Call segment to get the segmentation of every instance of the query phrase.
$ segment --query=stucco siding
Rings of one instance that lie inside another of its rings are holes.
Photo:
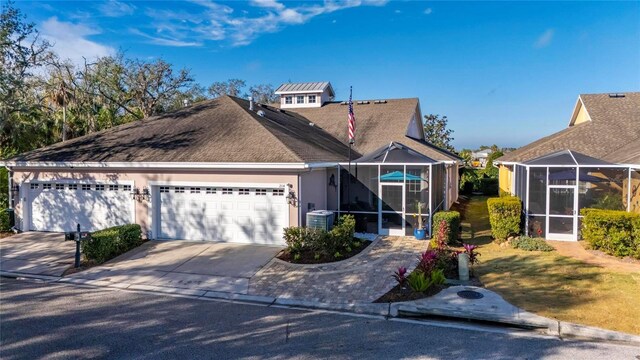
[[[302,225],[306,225],[306,214],[308,211],[319,210],[327,210],[327,173],[326,169],[318,169],[313,171],[302,173],[300,176],[301,189],[300,194],[299,201],[301,216],[301,221]]]
[[[499,187],[500,191],[510,194],[514,194],[513,183],[513,166],[505,165],[499,165]]]
[[[237,185],[246,184],[269,184],[292,185],[291,189],[298,197],[298,176],[297,172],[239,171],[176,171],[166,172],[134,170],[102,171],[89,170],[85,171],[75,170],[73,172],[65,171],[14,169],[13,176],[14,183],[20,185],[20,192],[19,197],[16,201],[15,211],[17,223],[21,229],[29,224],[23,224],[24,216],[23,209],[28,200],[28,188],[22,184],[26,182],[66,180],[108,182],[133,182],[132,186],[141,190],[146,187],[150,188],[153,183],[164,183],[179,182],[205,185],[209,183]],[[152,230],[152,210],[153,202],[149,201],[135,201],[135,222],[141,225],[145,234]],[[290,226],[298,226],[298,209],[292,204],[289,208],[289,218]]]

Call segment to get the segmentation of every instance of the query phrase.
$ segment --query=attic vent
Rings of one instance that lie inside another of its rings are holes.
[[[315,126],[315,123],[311,122],[308,124],[313,127]]]
[[[374,104],[380,104],[387,103],[387,100],[376,100],[375,99]]]
[[[347,105],[349,103],[347,101],[343,101],[339,104],[343,105]]]
[[[363,105],[364,104],[368,104],[371,102],[367,101],[357,101],[357,104]]]
[[[625,96],[625,94],[621,93],[610,93],[609,96],[611,98],[624,98]]]
[[[258,110],[257,113],[259,116],[263,117],[265,116],[265,112],[262,110]]]

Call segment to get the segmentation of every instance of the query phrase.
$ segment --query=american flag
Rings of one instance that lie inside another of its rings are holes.
[[[348,125],[349,143],[352,144],[355,142],[355,116],[353,110],[352,93],[352,89],[350,86],[350,95],[348,104],[349,106],[348,121]]]

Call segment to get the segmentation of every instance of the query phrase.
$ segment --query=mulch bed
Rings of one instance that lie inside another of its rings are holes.
[[[0,239],[3,238],[8,237],[14,235],[14,233],[12,232],[0,232]]]
[[[335,262],[344,260],[352,257],[356,255],[361,252],[369,246],[373,242],[368,240],[356,239],[361,243],[360,247],[353,247],[351,252],[343,254],[343,256],[337,259],[332,256],[321,255],[319,259],[314,259],[315,253],[310,251],[307,251],[300,253],[300,258],[294,261],[294,256],[290,253],[288,249],[282,250],[276,257],[281,260],[292,263],[303,264],[318,264]]]
[[[403,288],[398,284],[388,292],[373,302],[374,303],[391,303],[398,302],[411,301],[425,298],[430,297],[435,295],[444,289],[448,287],[448,285],[433,285],[424,292],[415,292],[407,286]]]

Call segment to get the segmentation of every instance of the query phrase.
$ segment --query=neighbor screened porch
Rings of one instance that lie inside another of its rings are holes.
[[[342,163],[333,169],[328,169],[328,174],[330,187],[328,204],[330,209],[342,214],[350,213],[356,218],[356,231],[361,232],[391,235],[413,235],[413,230],[417,223],[418,203],[422,203],[421,212],[430,235],[431,233],[431,215],[445,207],[446,172],[444,163],[436,161],[413,150],[399,143],[392,143],[352,162],[350,172],[348,163]]]
[[[524,163],[515,165],[514,188],[515,194],[522,199],[525,213],[525,233],[530,236],[537,236],[549,239],[575,241],[580,238],[581,215],[580,210],[584,208],[594,208],[635,212],[640,212],[640,169],[633,166],[612,164],[574,151],[564,150],[534,159]]]

